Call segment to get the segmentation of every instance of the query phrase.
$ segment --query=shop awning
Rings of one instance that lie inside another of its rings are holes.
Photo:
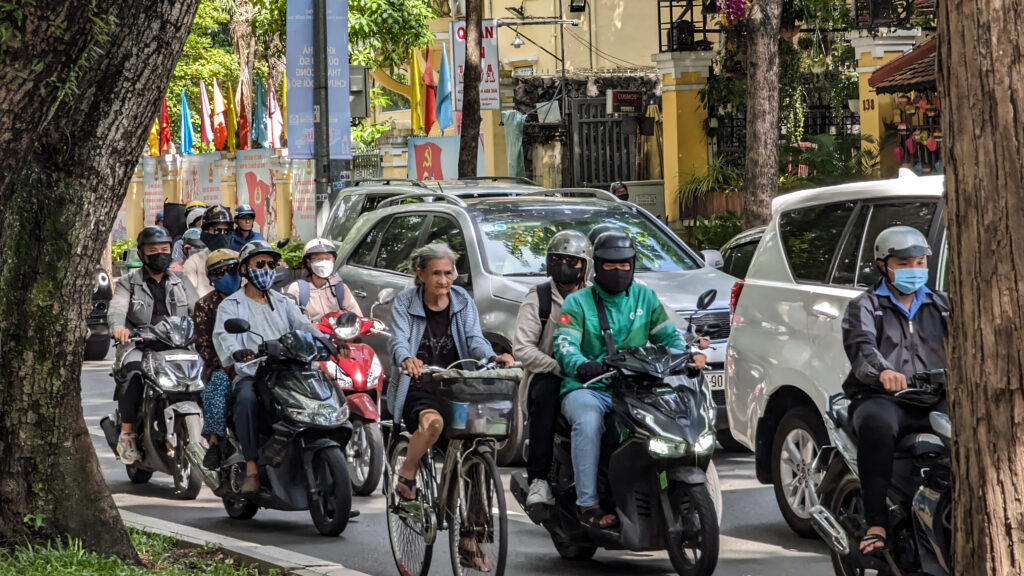
[[[936,58],[937,40],[933,39],[916,47],[899,58],[881,67],[872,74],[868,81],[870,86],[875,89],[877,93],[905,93],[913,91],[935,91],[937,87],[936,72]]]

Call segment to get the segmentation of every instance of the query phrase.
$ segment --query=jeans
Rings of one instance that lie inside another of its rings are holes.
[[[577,389],[566,395],[562,400],[562,411],[571,425],[572,458],[577,495],[577,504],[581,507],[593,507],[599,504],[597,489],[601,442],[604,431],[604,415],[612,409],[612,399],[609,393],[588,389]]]
[[[224,370],[214,370],[210,376],[209,380],[202,392],[202,398],[204,418],[204,424],[201,434],[205,437],[215,434],[222,438],[226,436],[226,420],[227,404],[230,400],[232,393],[231,380]]]
[[[254,379],[250,377],[243,377],[236,382],[234,386],[233,420],[235,432],[241,445],[244,458],[248,461],[254,461],[258,459],[259,453],[259,414],[260,408]]]
[[[535,374],[530,383],[528,403],[528,428],[529,448],[526,469],[529,483],[536,479],[547,479],[550,472],[553,455],[554,427],[560,408],[560,388],[562,381],[560,377],[550,373]]]

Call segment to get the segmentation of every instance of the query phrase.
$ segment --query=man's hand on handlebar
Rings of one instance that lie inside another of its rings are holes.
[[[255,354],[252,350],[246,349],[237,350],[231,354],[236,363],[243,363],[251,361],[255,359]]]
[[[707,357],[703,354],[695,354],[692,356],[692,360],[695,366],[698,370],[704,370],[706,366]]]
[[[419,378],[422,373],[423,362],[419,359],[414,357],[409,357],[404,360],[401,365],[404,371],[414,378]]]
[[[880,374],[879,378],[885,390],[891,393],[897,393],[907,389],[907,381],[904,374],[891,370],[885,370]]]
[[[495,362],[499,364],[504,368],[509,368],[513,366],[515,362],[513,356],[507,353],[499,355],[495,358]]]
[[[124,328],[116,328],[113,333],[113,337],[118,343],[123,344],[129,340],[131,336],[131,330]]]
[[[576,379],[582,383],[586,383],[608,371],[600,362],[592,361],[588,361],[579,366],[576,371]]]

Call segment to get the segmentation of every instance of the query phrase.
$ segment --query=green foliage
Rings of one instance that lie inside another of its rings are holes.
[[[699,174],[694,170],[684,184],[682,184],[677,192],[677,201],[681,213],[708,193],[721,192],[726,194],[742,190],[744,183],[744,175],[742,169],[732,165],[722,158],[717,158],[709,164],[704,174]]]
[[[380,136],[391,130],[393,123],[390,119],[380,122],[372,123],[366,118],[362,118],[353,122],[351,130],[352,139],[357,146],[356,152],[362,152],[373,147]],[[382,88],[373,88],[370,93],[371,104],[373,108],[384,108],[391,104],[390,95]]]
[[[839,137],[827,134],[811,137],[812,147],[804,148],[791,146],[783,147],[780,151],[780,173],[785,173],[789,166],[805,165],[808,169],[809,175],[805,178],[799,178],[791,175],[780,180],[780,191],[833,185],[872,178],[878,166],[878,152],[871,147],[866,150],[862,149],[861,143],[875,144],[873,137],[856,135]]]
[[[216,148],[213,143],[205,143],[198,141],[193,143],[193,152],[196,154],[202,154],[215,152]]]
[[[780,121],[784,130],[786,143],[791,144],[799,142],[803,137],[807,103],[806,89],[807,81],[801,69],[801,56],[800,52],[793,43],[785,39],[779,39],[779,103]]]
[[[7,68],[7,50],[19,47],[26,28],[25,7],[36,5],[35,0],[5,0],[0,3],[0,69]]]
[[[350,59],[351,63],[394,71],[402,66],[414,48],[423,48],[434,40],[428,24],[440,15],[431,0],[349,0],[349,27]]]
[[[112,261],[115,262],[122,260],[127,249],[131,248],[135,246],[135,239],[125,239],[112,244],[111,251]]]
[[[302,259],[304,246],[304,242],[297,238],[280,250],[282,255],[282,259],[291,269],[296,270],[300,269],[302,266]]]
[[[711,249],[718,249],[743,230],[743,224],[739,215],[734,210],[729,210],[723,215],[714,215],[706,219],[700,216],[696,217],[694,226],[691,231],[691,236],[694,242],[698,246],[698,250]]]
[[[46,515],[40,514],[29,514],[24,517],[23,522],[30,530],[37,532],[45,526]]]

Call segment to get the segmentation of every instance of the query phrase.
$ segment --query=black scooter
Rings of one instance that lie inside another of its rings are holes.
[[[261,490],[257,497],[243,496],[240,489],[247,469],[235,433],[229,427],[229,440],[233,454],[225,461],[218,477],[204,476],[208,484],[221,496],[228,515],[234,519],[247,520],[253,518],[259,508],[293,511],[308,510],[316,528],[322,535],[337,536],[347,527],[351,509],[352,491],[344,450],[352,434],[348,406],[339,391],[312,363],[336,353],[331,344],[302,331],[292,331],[275,340],[261,343],[252,364],[259,364],[255,379],[261,406],[261,427],[259,467]],[[233,335],[250,332],[250,324],[241,318],[225,321],[225,330]]]
[[[586,384],[611,377],[613,411],[606,416],[598,485],[602,509],[615,510],[622,526],[615,530],[596,529],[579,520],[571,456],[571,427],[562,415],[557,422],[552,473],[549,478],[556,503],[553,507],[525,507],[529,484],[520,472],[512,475],[511,492],[533,521],[548,530],[559,554],[567,560],[585,560],[591,558],[599,547],[611,550],[651,551],[667,550],[676,573],[685,576],[704,576],[712,574],[717,564],[719,548],[719,525],[715,504],[704,483],[715,445],[714,407],[709,388],[701,372],[692,365],[690,351],[675,351],[662,346],[644,346],[620,351],[602,360],[609,372]],[[714,290],[700,296],[698,309],[706,309],[714,301]]]

